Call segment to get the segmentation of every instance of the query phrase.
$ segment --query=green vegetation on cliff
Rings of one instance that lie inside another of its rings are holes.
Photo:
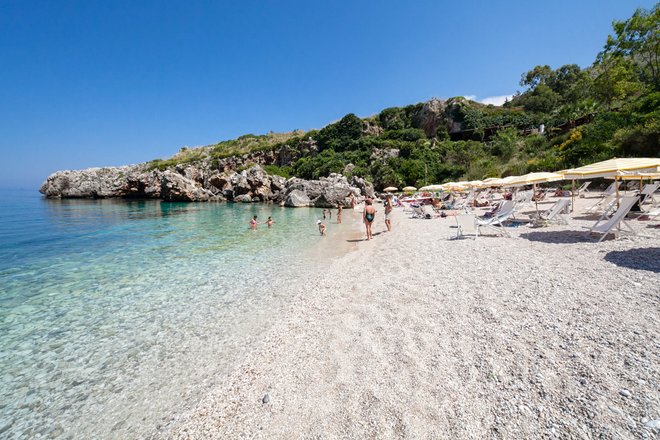
[[[553,69],[549,66],[537,66],[522,75],[520,85],[525,88],[501,107],[481,104],[460,97],[386,109],[366,119],[349,114],[319,130],[257,136],[248,135],[206,147],[182,151],[169,160],[152,161],[149,166],[161,169],[206,159],[216,166],[224,159],[263,152],[270,154],[265,162],[267,172],[287,177],[318,178],[334,172],[365,177],[374,182],[377,188],[388,186],[420,185],[458,179],[479,179],[544,170],[550,171],[577,166],[614,156],[659,156],[660,149],[660,3],[650,11],[638,9],[629,20],[613,23],[614,34],[607,37],[606,44],[591,66],[584,69],[572,64]]]

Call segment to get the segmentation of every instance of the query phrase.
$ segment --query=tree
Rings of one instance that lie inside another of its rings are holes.
[[[640,79],[651,86],[655,90],[660,90],[660,2],[650,12],[642,8],[636,10],[630,19],[623,21],[614,21],[613,26],[616,36],[608,36],[605,52],[609,52],[616,56],[628,58],[639,68]]]

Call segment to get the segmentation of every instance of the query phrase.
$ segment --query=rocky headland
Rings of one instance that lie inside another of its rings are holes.
[[[292,178],[286,179],[280,176],[267,174],[259,164],[240,171],[219,171],[203,163],[193,165],[178,165],[171,169],[162,170],[151,169],[145,164],[130,166],[99,168],[69,171],[59,171],[50,175],[41,187],[40,192],[49,198],[137,198],[192,202],[227,201],[248,203],[257,202],[273,202],[292,207],[323,207],[350,206],[352,197],[359,201],[365,197],[374,197],[374,189],[372,184],[359,177],[348,178],[340,174],[334,174],[315,180]]]

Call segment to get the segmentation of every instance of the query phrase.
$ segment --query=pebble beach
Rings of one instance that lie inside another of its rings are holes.
[[[399,208],[395,210],[393,232],[386,233],[380,205],[372,241],[363,241],[363,234],[340,239],[351,244],[345,254],[328,258],[318,269],[290,280],[290,302],[232,372],[206,393],[190,410],[178,415],[151,436],[155,439],[268,438],[294,439],[435,438],[658,438],[660,434],[660,238],[659,221],[629,221],[642,236],[600,242],[586,230],[595,220],[581,211],[596,199],[579,199],[567,226],[509,227],[510,239],[487,232],[477,239],[450,239],[456,235],[455,218],[412,219]],[[534,209],[533,205],[515,215],[523,220]],[[539,204],[539,209],[548,209],[553,198]]]

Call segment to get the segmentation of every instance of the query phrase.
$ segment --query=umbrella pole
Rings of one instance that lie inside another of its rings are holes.
[[[536,197],[536,183],[533,183],[533,197],[535,201],[535,204],[537,216],[539,215],[538,204],[538,197]]]
[[[616,192],[617,206],[617,210],[620,206],[619,193],[618,176],[619,175],[615,176],[615,186]]]
[[[571,212],[573,212],[575,203],[575,183],[575,179],[572,179],[572,189],[571,193],[572,197]]]

